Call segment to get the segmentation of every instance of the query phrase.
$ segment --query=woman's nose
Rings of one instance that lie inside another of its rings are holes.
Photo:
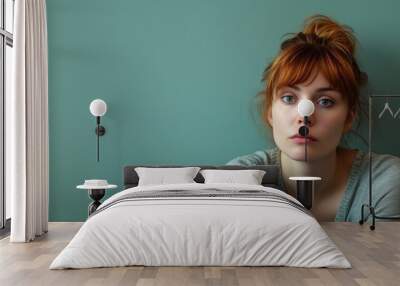
[[[307,117],[307,121],[308,123],[307,125],[311,127],[312,126],[315,124],[315,118],[314,114],[312,115]],[[297,118],[297,124],[301,125],[305,125],[305,117],[298,115]]]

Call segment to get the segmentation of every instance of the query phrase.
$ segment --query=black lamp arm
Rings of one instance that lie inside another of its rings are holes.
[[[103,136],[104,135],[106,130],[105,129],[101,124],[100,126],[100,116],[96,116],[96,127],[95,132],[97,139],[97,160],[99,163],[99,147],[100,149],[99,142],[99,136]]]

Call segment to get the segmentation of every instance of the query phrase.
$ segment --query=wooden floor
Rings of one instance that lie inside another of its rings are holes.
[[[313,269],[282,267],[127,267],[78,270],[48,270],[49,264],[79,229],[82,223],[50,223],[48,234],[31,243],[9,243],[8,237],[0,241],[0,286],[35,285],[138,285],[142,286],[159,285],[175,286],[184,285],[253,285],[257,286],[266,285],[382,285],[400,285],[400,222],[379,222],[375,231],[370,231],[367,225],[361,226],[349,223],[324,223],[323,227],[350,261],[354,268],[348,270],[336,269]]]

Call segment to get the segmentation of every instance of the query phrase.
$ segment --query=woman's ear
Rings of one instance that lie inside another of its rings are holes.
[[[268,112],[267,110],[267,120],[268,122],[271,127],[273,126],[272,113],[272,108],[269,108]]]
[[[345,122],[343,130],[343,134],[344,134],[350,131],[352,127],[355,117],[355,112],[356,111],[352,110],[348,113],[348,115]]]

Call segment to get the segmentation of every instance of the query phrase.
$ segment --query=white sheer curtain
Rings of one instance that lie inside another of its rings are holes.
[[[10,97],[6,98],[9,107],[6,111],[6,179],[11,190],[11,231],[10,242],[27,242],[48,231],[48,183],[49,179],[48,162],[48,64],[47,41],[46,0],[16,0],[15,4],[14,35],[14,54],[13,91]]]

